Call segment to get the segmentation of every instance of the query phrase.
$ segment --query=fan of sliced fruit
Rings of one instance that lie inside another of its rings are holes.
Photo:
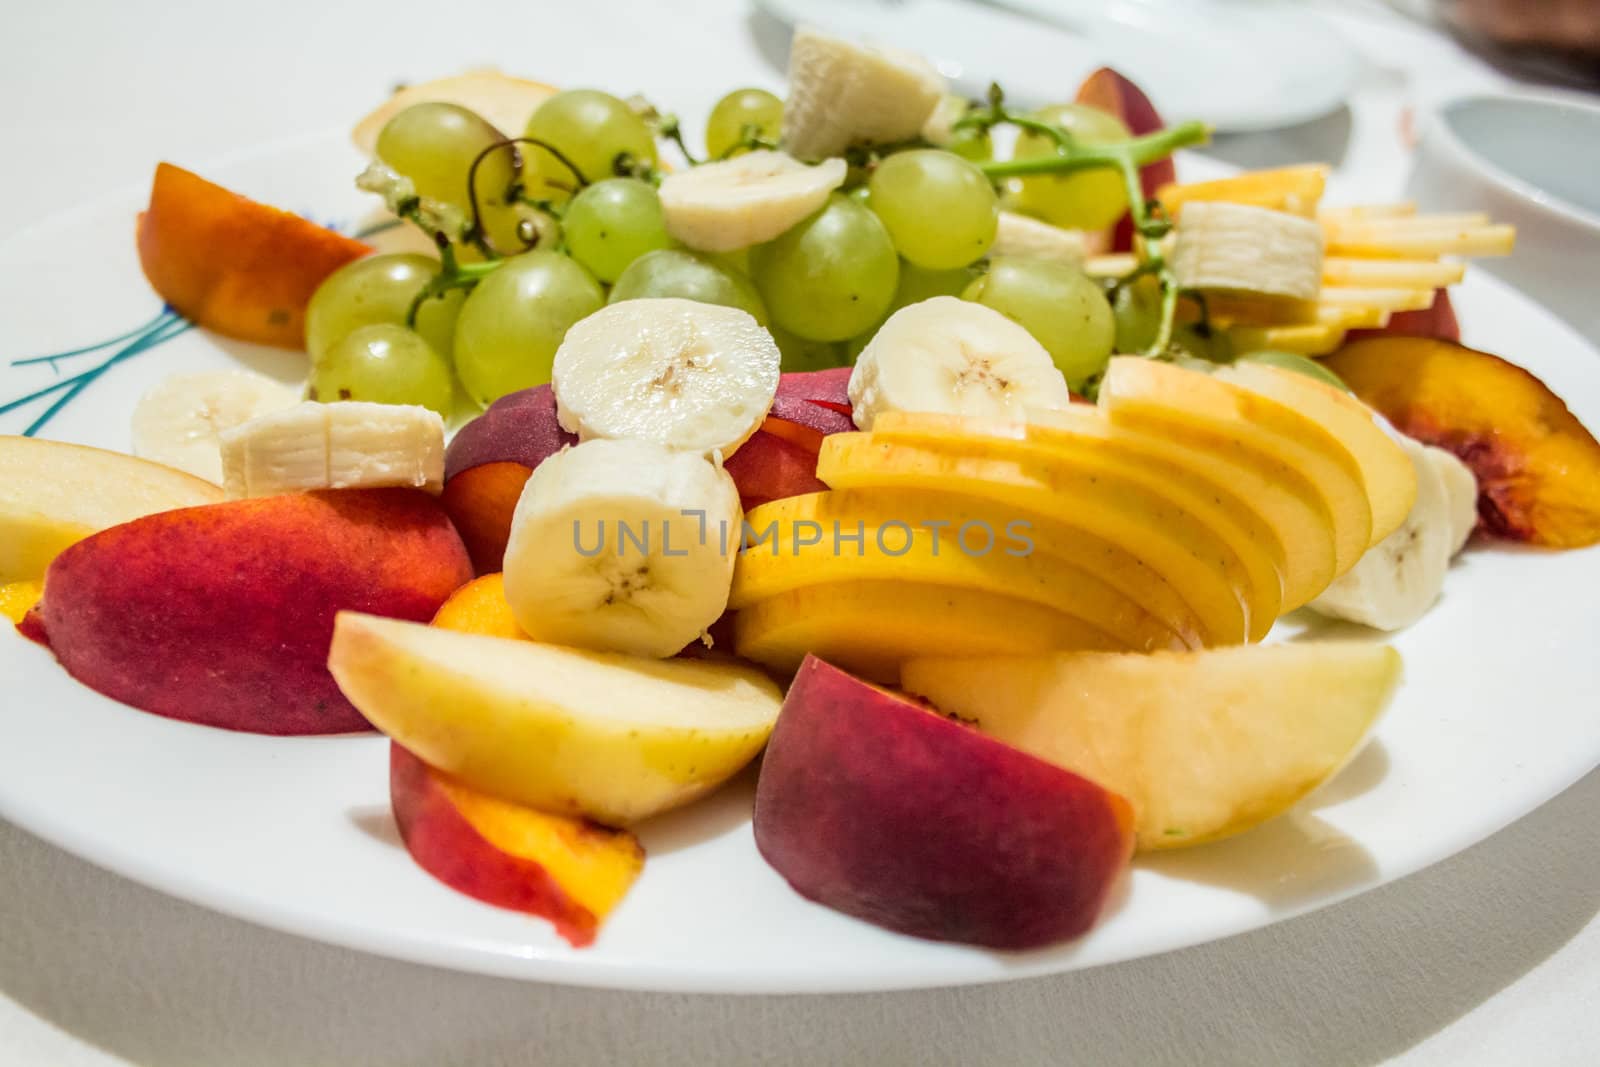
[[[1030,113],[953,97],[921,58],[799,31],[785,100],[752,88],[729,94],[710,115],[702,159],[687,147],[675,118],[634,100],[480,73],[407,88],[355,129],[372,162],[357,182],[384,200],[375,248],[162,165],[137,233],[145,274],[168,304],[201,327],[309,352],[305,392],[237,371],[168,379],[137,405],[133,457],[27,438],[0,438],[0,604],[78,680],[135,708],[212,727],[281,735],[378,729],[392,739],[391,800],[405,844],[422,868],[480,901],[546,916],[572,944],[589,944],[646,862],[631,826],[712,792],[764,751],[753,823],[760,854],[806,898],[906,934],[1014,949],[1083,934],[1135,850],[1190,846],[1246,830],[1286,810],[1353,756],[1399,681],[1399,654],[1379,642],[1259,644],[1281,615],[1302,607],[1385,631],[1416,623],[1437,599],[1453,556],[1477,535],[1566,549],[1600,540],[1600,445],[1535,377],[1498,357],[1459,346],[1446,288],[1463,277],[1459,256],[1508,253],[1514,235],[1481,216],[1417,216],[1409,206],[1324,207],[1325,167],[1307,166],[1178,185],[1171,154],[1206,137],[1201,124],[1164,127],[1139,89],[1109,70],[1090,77],[1075,102]]]

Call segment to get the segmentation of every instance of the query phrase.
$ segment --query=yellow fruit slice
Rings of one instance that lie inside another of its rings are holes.
[[[38,580],[20,580],[0,585],[0,615],[15,623],[20,623],[29,610],[36,604],[42,595],[43,583]]]
[[[1376,423],[1371,409],[1353,396],[1326,383],[1280,367],[1248,361],[1241,361],[1218,370],[1217,377],[1275,400],[1313,419],[1333,434],[1350,450],[1361,470],[1372,515],[1371,544],[1376,544],[1400,527],[1415,502],[1417,490],[1416,472],[1404,449]]]
[[[1159,433],[1181,426],[1215,440],[1241,442],[1277,459],[1285,468],[1300,472],[1322,496],[1334,521],[1336,575],[1349,570],[1371,544],[1372,517],[1361,469],[1353,454],[1338,438],[1311,419],[1278,402],[1204,374],[1159,361],[1135,357],[1114,357],[1100,388],[1099,400],[1116,421],[1145,426]]]
[[[901,663],[916,656],[970,656],[1019,650],[1086,649],[1119,649],[1115,639],[1070,616],[1018,599],[961,588],[892,580],[845,582],[804,587],[758,602],[734,615],[734,642],[737,655],[782,672],[793,673],[808,653],[874,681],[896,684]]]
[[[1236,554],[1215,533],[1174,504],[1171,499],[1118,472],[1114,463],[1099,463],[1091,453],[1081,463],[1047,454],[1020,456],[996,449],[986,456],[977,445],[895,441],[859,433],[826,437],[818,461],[817,478],[836,489],[903,489],[953,492],[981,498],[1016,510],[1018,520],[1036,514],[1079,529],[1124,548],[1163,577],[1200,618],[1207,645],[1241,643],[1249,638],[1248,576]]]
[[[1239,559],[1247,575],[1252,641],[1264,637],[1281,611],[1286,552],[1275,531],[1258,512],[1226,486],[1207,479],[1174,459],[1182,449],[1126,427],[1113,425],[1102,410],[1084,405],[1075,405],[1063,410],[1045,410],[1029,415],[1026,427],[1000,421],[960,416],[898,412],[888,413],[873,428],[874,437],[911,441],[983,441],[983,448],[1025,454],[1044,447],[1058,460],[1080,464],[1091,461],[1113,465],[1119,474],[1166,498],[1217,534]]]
[[[906,662],[901,675],[904,688],[931,701],[942,711],[975,721],[981,730],[1041,758],[1066,767],[1128,798],[1135,808],[1140,849],[1159,849],[1190,845],[1238,833],[1287,810],[1346,763],[1357,750],[1390,697],[1400,677],[1401,658],[1391,647],[1351,642],[1285,644],[1150,655],[1087,653],[957,660],[928,657]]]
[[[867,490],[814,493],[775,501],[752,510],[745,519],[755,536],[763,537],[739,554],[728,607],[736,610],[762,600],[808,586],[853,581],[905,581],[1007,595],[1056,610],[1105,632],[1126,647],[1139,650],[1185,647],[1185,643],[1159,619],[1094,574],[1043,551],[1031,526],[1008,527],[955,514],[938,494],[892,493]]]

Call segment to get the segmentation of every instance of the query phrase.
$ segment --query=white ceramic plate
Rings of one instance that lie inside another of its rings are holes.
[[[1097,929],[1072,946],[1024,954],[1003,954],[901,938],[803,901],[759,859],[751,840],[749,776],[706,803],[643,827],[647,871],[590,950],[572,951],[540,920],[487,906],[447,889],[411,863],[388,816],[386,742],[375,736],[280,740],[195,727],[142,713],[101,697],[70,679],[44,650],[0,629],[0,814],[70,851],[157,889],[271,927],[381,954],[510,977],[595,986],[722,992],[832,992],[981,982],[1086,967],[1169,950],[1260,927],[1391,881],[1470,845],[1545,801],[1600,762],[1599,669],[1593,648],[1600,631],[1600,550],[1555,554],[1511,549],[1474,549],[1456,566],[1437,610],[1395,642],[1406,657],[1406,681],[1372,743],[1340,777],[1290,815],[1233,841],[1138,862]],[[4,361],[102,340],[148,320],[159,306],[138,271],[131,233],[143,189],[41,224],[0,248],[0,291],[6,294]],[[1548,381],[1591,427],[1600,427],[1600,358],[1532,302],[1474,273],[1457,297],[1470,342],[1520,361]],[[125,450],[128,413],[141,390],[175,370],[243,362],[293,381],[303,372],[303,356],[228,343],[196,330],[113,369],[50,423],[43,435]],[[359,162],[338,136],[264,150],[203,172],[243,192],[329,220],[350,220],[366,207],[348,183]],[[0,398],[50,382],[50,366],[0,367]],[[0,416],[0,432],[19,433],[39,407]],[[1357,628],[1333,627],[1327,635],[1369,641]]]

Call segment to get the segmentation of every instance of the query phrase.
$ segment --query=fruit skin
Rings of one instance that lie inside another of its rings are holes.
[[[513,513],[527,479],[542,460],[577,442],[577,437],[560,428],[552,389],[548,384],[508,394],[491,404],[486,411],[463,427],[451,442],[445,454],[445,482],[441,502],[457,528],[479,574],[500,571]]]
[[[155,291],[179,313],[208,329],[242,340],[296,349],[303,346],[305,309],[322,280],[340,266],[371,251],[367,245],[324,228],[304,218],[243,197],[172,164],[159,163],[155,174],[149,204],[137,222],[137,243],[142,269]]]
[[[781,374],[777,393],[778,397],[798,397],[849,415],[852,411],[848,395],[848,384],[852,374],[852,367],[840,367],[806,372],[792,372]]]
[[[1187,846],[1236,834],[1285,811],[1342,767],[1358,748],[1399,683],[1400,655],[1389,646],[1332,641],[1248,646],[1183,653],[1121,654],[1086,653],[958,659],[927,657],[908,661],[901,670],[905,688],[1000,740],[1084,776],[1128,798],[1138,815],[1138,846],[1143,850]]]
[[[1166,125],[1147,95],[1131,80],[1109,67],[1102,67],[1091,73],[1078,88],[1075,101],[1102,110],[1120,119],[1134,138],[1158,131]],[[1140,180],[1143,193],[1147,200],[1154,197],[1157,189],[1176,181],[1175,161],[1169,156],[1140,167]],[[1131,215],[1125,213],[1113,228],[1112,251],[1131,251],[1133,233]]]
[[[1386,337],[1351,343],[1325,359],[1326,365],[1343,379],[1357,396],[1384,415],[1400,432],[1453,453],[1470,467],[1479,484],[1478,513],[1482,531],[1499,538],[1558,548],[1580,547],[1600,542],[1600,444],[1559,398],[1531,373],[1499,357],[1432,338]]]
[[[784,436],[769,431],[764,427],[783,422],[771,417],[724,465],[738,490],[742,509],[748,510],[773,500],[822,490],[827,487],[815,476],[817,452],[797,444]]]
[[[442,510],[427,494],[412,490],[348,490],[250,499],[161,513],[105,530],[64,551],[47,572],[43,599],[30,615],[69,674],[107,696],[166,717],[230,729],[280,735],[333,733],[368,729],[362,715],[342,696],[325,666],[336,612],[347,607],[415,620],[428,620],[453,591],[472,577],[466,552]]]
[[[571,945],[582,948],[592,944],[602,920],[628,890],[642,869],[645,852],[631,833],[519,806],[476,792],[432,768],[399,745],[392,744],[390,766],[391,805],[403,841],[416,863],[446,885],[484,902],[548,918]]]
[[[1031,948],[1079,937],[1092,926],[1131,852],[1131,811],[1126,801],[1085,779],[1001,744],[929,707],[863,682],[814,657],[807,658],[791,687],[763,762],[754,815],[755,842],[763,856],[803,897],[899,933],[1002,949]]]

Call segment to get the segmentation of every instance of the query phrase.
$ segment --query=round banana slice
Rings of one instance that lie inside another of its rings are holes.
[[[1301,300],[1315,300],[1320,292],[1324,249],[1323,228],[1314,220],[1259,207],[1226,202],[1195,201],[1186,205],[1179,219],[1171,262],[1183,288],[1250,293]]]
[[[515,509],[504,560],[504,592],[519,625],[534,639],[578,647],[662,658],[673,655],[698,637],[726,610],[742,521],[738,492],[730,475],[704,458],[644,441],[596,440],[574,446],[543,461],[530,477]]]
[[[1083,231],[1065,229],[1019,213],[1002,210],[999,214],[995,240],[988,253],[990,258],[1007,257],[1022,257],[1048,260],[1081,266],[1087,256],[1087,243]]]
[[[793,33],[788,70],[788,90],[783,109],[782,136],[785,149],[803,160],[837,156],[851,145],[892,143],[915,138],[947,90],[945,80],[927,59],[917,54],[896,49],[867,46],[827,35],[802,25]]]
[[[219,485],[224,481],[219,434],[255,417],[291,407],[301,400],[302,387],[288,385],[244,369],[175,374],[148,390],[135,407],[130,425],[134,455],[177,468]]]
[[[1431,445],[1424,448],[1425,453],[1440,477],[1446,494],[1451,526],[1451,556],[1460,553],[1478,523],[1477,507],[1479,488],[1475,475],[1467,465],[1451,452]]]
[[[774,239],[822,207],[831,192],[843,184],[848,170],[843,159],[830,159],[811,167],[781,152],[760,150],[722,161],[707,163],[666,175],[658,189],[668,234],[690,248],[710,252],[732,251]]]
[[[1027,407],[1064,407],[1071,401],[1067,383],[1046,350],[1022,326],[987,306],[943,295],[902,308],[887,319],[858,357],[848,387],[854,422],[862,430],[870,430],[875,417],[886,410],[980,416],[1022,416]]]
[[[618,302],[590,315],[569,329],[555,356],[551,380],[561,425],[584,440],[597,438],[648,440],[678,451],[729,457],[764,421],[779,381],[780,352],[770,333],[743,310],[678,298],[649,298]]]

